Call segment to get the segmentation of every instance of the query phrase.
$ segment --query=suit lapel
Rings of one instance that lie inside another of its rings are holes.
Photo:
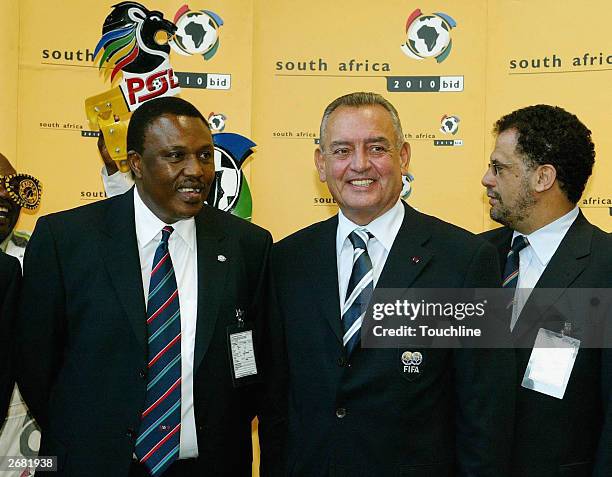
[[[513,232],[511,228],[503,227],[497,234],[489,239],[489,242],[494,245],[498,252],[499,262],[500,266],[500,270],[502,274],[501,278],[503,281],[503,274],[506,263],[508,252],[510,251]]]
[[[146,340],[146,314],[139,255],[136,236],[134,213],[133,189],[110,203],[102,233],[103,241],[101,249],[102,256],[112,284],[134,332],[136,338],[142,348],[143,355],[146,356],[147,351]]]
[[[593,228],[580,211],[578,216],[569,229],[536,285],[523,309],[513,333],[518,338],[533,329],[533,327],[563,293],[565,289],[570,288],[573,283],[588,265],[590,256]],[[546,303],[540,303],[538,289],[547,289],[545,297]]]
[[[407,288],[411,286],[433,256],[432,252],[423,246],[429,239],[431,235],[428,229],[423,226],[419,213],[403,202],[405,213],[402,224],[394,241],[377,284],[377,289],[390,288]]]
[[[424,245],[430,237],[430,232],[423,226],[418,212],[402,202],[404,207],[405,213],[402,224],[387,258],[376,288],[394,288],[411,286],[434,255]],[[319,238],[315,244],[315,257],[319,257],[307,266],[311,272],[310,281],[318,284],[316,290],[312,287],[310,293],[317,293],[317,298],[312,301],[320,304],[319,313],[324,316],[340,343],[342,343],[343,333],[340,313],[336,245],[336,232],[339,219],[335,216],[321,224],[322,230],[318,233]]]
[[[209,207],[205,206],[202,212],[195,218],[197,242],[198,294],[197,321],[194,360],[194,369],[198,368],[209,346],[215,330],[221,298],[223,294],[229,267],[235,267],[240,265],[232,262],[238,257],[232,257],[229,250],[230,242],[226,239],[222,225],[218,222],[214,212]]]
[[[317,235],[317,239],[314,244],[314,254],[305,258],[309,261],[303,265],[310,271],[309,283],[317,283],[316,287],[309,286],[307,289],[309,294],[315,294],[309,302],[319,304],[319,312],[329,324],[338,341],[342,344],[343,334],[340,312],[336,242],[336,235],[338,220],[337,215],[321,223],[321,230]]]

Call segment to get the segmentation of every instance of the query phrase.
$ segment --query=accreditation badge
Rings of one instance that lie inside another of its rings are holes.
[[[252,326],[245,321],[243,309],[236,309],[236,324],[228,326],[227,330],[228,340],[228,349],[231,366],[232,376],[234,387],[250,384],[257,381],[258,373],[256,360]]]
[[[567,335],[540,328],[525,373],[521,386],[559,399],[563,398],[580,346],[580,341]]]

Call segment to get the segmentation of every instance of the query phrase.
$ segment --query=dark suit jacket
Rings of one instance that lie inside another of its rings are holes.
[[[0,428],[4,421],[8,407],[10,397],[14,387],[14,379],[12,371],[12,354],[14,343],[14,336],[13,331],[14,319],[17,314],[17,310],[18,296],[21,278],[21,268],[18,260],[0,251],[0,330],[2,330],[0,338]]]
[[[527,301],[512,333],[517,347],[517,414],[513,455],[513,475],[517,477],[569,477],[612,476],[612,363],[609,349],[580,349],[563,399],[559,399],[524,388],[521,384],[538,330],[544,328],[559,332],[565,321],[571,322],[581,317],[563,314],[566,309],[579,307],[576,302],[580,297],[565,291],[576,288],[612,288],[612,236],[590,224],[581,212],[568,231]],[[483,234],[498,250],[502,269],[511,244],[512,230],[504,227]],[[546,293],[550,305],[536,310],[534,304]],[[583,297],[587,307],[595,304],[585,290]],[[541,289],[555,289],[552,293]]]
[[[513,415],[512,379],[515,375],[512,350],[422,349],[423,361],[419,376],[404,374],[400,355],[407,349],[356,349],[347,360],[342,342],[335,242],[338,216],[302,230],[274,245],[272,267],[279,311],[284,322],[289,365],[289,439],[288,474],[298,476],[400,476],[439,477],[459,475],[484,476],[505,476]],[[416,211],[405,204],[405,218],[388,257],[376,288],[493,287],[499,272],[493,248],[468,232]]]
[[[18,382],[26,402],[42,429],[41,455],[57,455],[61,476],[124,476],[128,474],[145,399],[147,361],[145,307],[134,219],[133,190],[117,197],[39,219],[25,255],[23,292],[17,330],[20,354]],[[216,209],[205,207],[196,218],[198,286],[198,308],[194,364],[194,404],[199,452],[199,476],[251,476],[251,421],[256,412],[256,386],[235,388],[232,383],[228,345],[227,326],[236,324],[235,309],[242,308],[259,333],[258,351],[276,349],[271,343],[262,343],[266,326],[263,299],[271,237],[267,231]],[[271,361],[267,355],[259,354],[260,368]],[[219,255],[225,255],[226,261],[217,260]]]

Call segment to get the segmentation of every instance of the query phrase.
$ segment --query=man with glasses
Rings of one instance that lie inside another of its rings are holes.
[[[612,363],[609,349],[584,349],[587,330],[580,325],[581,313],[567,312],[581,296],[587,300],[586,307],[594,311],[605,306],[599,299],[591,298],[587,291],[576,294],[571,289],[612,288],[612,237],[587,221],[577,205],[593,168],[595,153],[590,130],[574,115],[560,108],[547,105],[536,105],[517,110],[499,119],[494,126],[496,141],[489,168],[482,180],[489,199],[491,218],[505,226],[482,235],[498,248],[504,288],[517,288],[508,322],[516,348],[518,371],[515,440],[512,459],[512,475],[517,477],[612,476]],[[548,367],[540,352],[531,352],[535,342],[546,343],[550,338],[576,344],[575,361],[562,362],[558,359]],[[562,366],[569,375],[569,382],[554,382],[555,369]],[[543,295],[546,306],[543,310],[535,307]],[[541,370],[539,378],[532,373],[536,367]],[[539,289],[558,289],[553,292]]]

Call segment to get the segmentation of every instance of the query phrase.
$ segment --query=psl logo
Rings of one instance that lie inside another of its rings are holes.
[[[434,57],[439,64],[446,59],[450,53],[452,46],[452,40],[450,35],[450,31],[457,26],[455,20],[447,14],[438,12],[431,15],[423,15],[420,9],[415,9],[408,18],[405,26],[406,38],[405,42],[401,47],[402,52],[411,58],[419,60],[426,58]]]
[[[253,152],[252,148],[257,145],[249,139],[241,135],[233,133],[219,133],[213,135],[215,147],[214,155],[215,165],[215,180],[208,195],[207,203],[212,206],[231,213],[242,218],[250,220],[252,213],[252,199],[248,184],[241,168],[247,159]]]
[[[213,12],[208,10],[191,11],[185,3],[176,13],[174,17],[174,22],[178,28],[175,37],[170,41],[170,46],[179,54],[187,56],[201,54],[205,60],[210,60],[215,54],[219,47],[219,29],[224,23],[220,16]]]
[[[116,4],[110,14],[106,17],[102,30],[102,36],[94,50],[94,57],[99,59],[98,68],[104,71],[105,79],[114,80],[119,71],[123,71],[123,77],[119,86],[131,111],[135,110],[142,103],[154,98],[164,96],[173,96],[180,93],[179,85],[169,62],[170,47],[167,40],[176,32],[176,26],[171,22],[164,19],[162,12],[149,10],[137,2],[128,1]]]

